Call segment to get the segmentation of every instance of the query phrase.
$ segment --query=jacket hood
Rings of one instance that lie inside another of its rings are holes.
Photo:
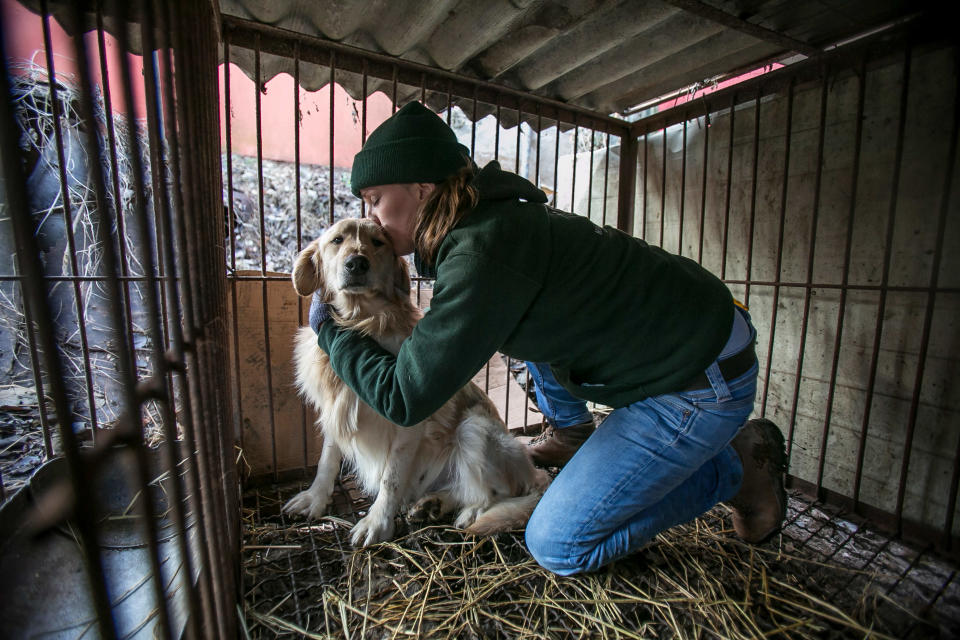
[[[480,200],[514,199],[518,198],[529,202],[544,203],[548,201],[546,194],[526,179],[512,172],[503,171],[497,161],[492,161],[485,166],[475,177],[472,185],[478,189]]]

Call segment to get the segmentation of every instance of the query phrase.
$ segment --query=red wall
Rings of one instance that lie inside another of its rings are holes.
[[[265,92],[261,94],[263,157],[270,159],[293,162],[295,156],[294,137],[294,101],[292,77],[283,73],[267,83]],[[0,0],[0,15],[9,59],[17,63],[31,61],[40,67],[42,79],[46,79],[46,60],[41,17],[27,10],[14,0]],[[300,160],[304,163],[328,165],[330,158],[330,109],[329,86],[314,92],[299,90],[300,110]],[[234,153],[252,156],[257,154],[254,83],[238,67],[230,65],[231,100],[231,138]],[[353,101],[338,84],[334,96],[334,165],[349,169],[355,154],[361,149],[361,121],[363,101]],[[73,42],[54,19],[49,19],[56,77],[63,83],[77,86],[79,82]],[[114,113],[125,113],[119,79],[121,73],[116,39],[105,33],[105,43],[109,83]],[[142,56],[127,54],[133,79],[134,118],[145,119],[145,97]],[[379,91],[367,99],[367,133],[371,131],[393,113],[389,99]],[[92,64],[93,81],[102,87],[96,31],[83,36]],[[219,67],[221,143],[225,150],[224,89],[223,65]],[[165,77],[162,65],[159,77]],[[15,73],[29,72],[14,68]]]
[[[292,76],[281,74],[269,81],[261,95],[261,133],[263,158],[293,162],[295,154],[294,126],[295,118],[295,101]],[[330,95],[328,85],[315,92],[299,89],[300,131],[300,159],[302,163],[328,165],[330,157]],[[231,144],[234,153],[251,156],[257,154],[256,125],[256,97],[254,83],[236,65],[230,64],[230,108]],[[361,128],[363,101],[353,101],[341,86],[335,85],[333,106],[334,114],[334,166],[350,168],[355,154],[361,149]],[[367,134],[392,114],[391,101],[378,91],[367,99]],[[221,144],[226,149],[225,121],[221,104]],[[223,69],[220,65],[220,95],[225,96]]]

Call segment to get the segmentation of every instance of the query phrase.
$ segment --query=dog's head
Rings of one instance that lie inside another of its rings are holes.
[[[299,295],[308,296],[320,290],[326,303],[351,297],[370,297],[381,296],[391,299],[408,297],[410,288],[409,270],[405,261],[394,254],[392,245],[389,238],[381,227],[373,221],[364,219],[345,219],[336,223],[323,233],[320,238],[310,243],[296,258],[292,275],[293,285]]]

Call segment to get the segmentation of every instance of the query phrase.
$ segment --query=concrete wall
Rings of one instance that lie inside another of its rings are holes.
[[[735,110],[730,157],[730,110],[710,114],[709,131],[704,118],[687,121],[685,177],[683,124],[666,130],[666,182],[663,190],[664,131],[640,139],[635,234],[666,249],[698,259],[709,269],[727,280],[813,284],[811,288],[782,284],[774,311],[775,286],[730,284],[735,296],[748,302],[758,331],[761,380],[756,413],[774,420],[792,438],[790,474],[816,483],[823,451],[823,487],[853,497],[861,433],[866,430],[860,500],[890,512],[895,512],[902,467],[906,458],[904,517],[940,528],[944,526],[960,436],[960,357],[957,321],[960,275],[957,175],[946,176],[957,79],[952,50],[914,50],[910,70],[900,181],[894,182],[901,88],[904,75],[902,54],[872,64],[867,70],[859,171],[853,172],[859,80],[853,72],[835,74],[828,82],[822,164],[819,160],[821,82],[795,87],[787,174],[785,178],[787,91],[761,100],[757,139],[755,98],[746,95]],[[703,197],[704,141],[708,136],[703,234],[699,228]],[[886,242],[892,202],[894,219],[890,244]],[[943,248],[938,272],[933,274],[934,256]],[[881,291],[887,255],[889,266],[886,291]],[[757,158],[756,197],[753,193],[754,153]],[[843,286],[844,263],[849,262],[848,286]],[[937,229],[946,205],[945,233]],[[853,214],[852,235],[847,253],[848,225]],[[950,183],[949,201],[944,205],[944,186]],[[915,389],[920,399],[911,418]],[[823,169],[817,193],[817,165]],[[953,522],[953,533],[960,533],[960,522]],[[783,245],[779,248],[783,208]],[[929,320],[929,340],[922,341]],[[773,331],[773,350],[766,348]],[[906,440],[912,422],[912,443]],[[805,306],[807,327],[802,337]],[[786,185],[785,209],[780,205]]]

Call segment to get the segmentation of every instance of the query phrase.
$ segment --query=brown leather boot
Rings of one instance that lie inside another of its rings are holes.
[[[561,467],[567,463],[595,429],[595,422],[591,420],[583,423],[562,428],[557,428],[545,422],[545,428],[540,435],[530,438],[520,438],[526,442],[528,451],[534,464],[543,467]]]
[[[767,419],[755,419],[747,422],[731,443],[740,457],[743,467],[743,481],[739,493],[727,503],[733,508],[733,523],[736,533],[746,542],[761,543],[778,531],[786,515],[787,500],[784,485],[784,474],[786,470],[786,456],[783,436],[778,427]]]

